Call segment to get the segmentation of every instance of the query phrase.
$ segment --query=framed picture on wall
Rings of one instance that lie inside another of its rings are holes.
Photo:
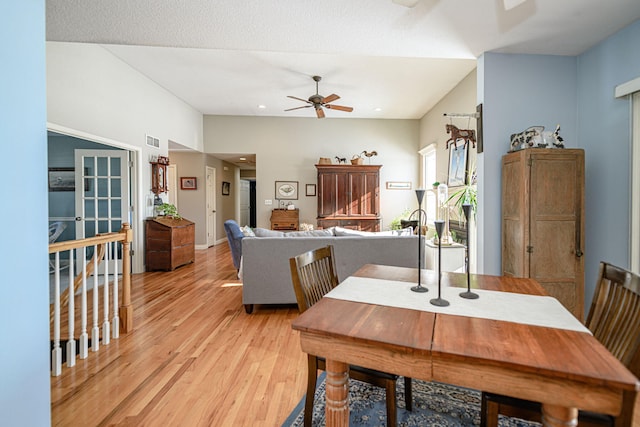
[[[230,195],[230,182],[223,181],[222,184],[222,195]]]
[[[298,181],[275,181],[275,198],[281,200],[298,200]]]
[[[196,190],[197,188],[197,178],[195,177],[181,177],[180,180],[180,185],[182,190]]]
[[[48,175],[49,191],[75,191],[75,168],[54,167],[50,167],[48,171]]]
[[[448,181],[447,185],[450,187],[460,186],[465,185],[466,181],[468,164],[468,148],[469,144],[459,144],[456,146],[451,146],[449,150],[449,162]]]
[[[316,185],[314,184],[306,184],[306,196],[316,196]]]

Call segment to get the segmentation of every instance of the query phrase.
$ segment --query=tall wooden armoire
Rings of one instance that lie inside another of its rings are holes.
[[[327,228],[337,226],[367,231],[380,231],[380,218],[379,173],[381,165],[323,165],[316,165],[318,176],[317,207],[317,222],[319,227]]]
[[[504,155],[502,159],[502,271],[505,276],[527,277],[536,279],[550,295],[556,298],[579,319],[583,319],[584,309],[584,151],[580,149],[554,149],[530,148]]]

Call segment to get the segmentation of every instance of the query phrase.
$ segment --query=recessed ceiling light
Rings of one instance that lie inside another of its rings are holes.
[[[381,107],[377,107],[373,109],[375,110],[374,111],[378,112],[382,111],[382,108]]]
[[[262,104],[260,104],[256,107],[259,109],[266,109],[266,106]]]

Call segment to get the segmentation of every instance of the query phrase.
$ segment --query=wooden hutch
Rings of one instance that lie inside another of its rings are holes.
[[[336,226],[366,231],[380,231],[380,211],[379,174],[381,165],[332,165],[316,164],[318,178],[317,205],[317,224],[321,229]]]

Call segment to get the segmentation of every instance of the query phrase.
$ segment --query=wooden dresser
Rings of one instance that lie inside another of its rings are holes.
[[[380,231],[380,218],[379,173],[381,165],[321,165],[316,165],[318,178],[317,205],[317,223],[320,228],[326,228],[337,226],[367,231]]]
[[[270,220],[271,222],[271,230],[290,230],[297,231],[299,228],[299,210],[297,209],[287,210],[289,209],[273,209]]]
[[[146,263],[146,271],[165,270],[171,270],[194,261],[195,253],[195,224],[189,220],[158,217],[146,220],[146,235],[145,239]]]

